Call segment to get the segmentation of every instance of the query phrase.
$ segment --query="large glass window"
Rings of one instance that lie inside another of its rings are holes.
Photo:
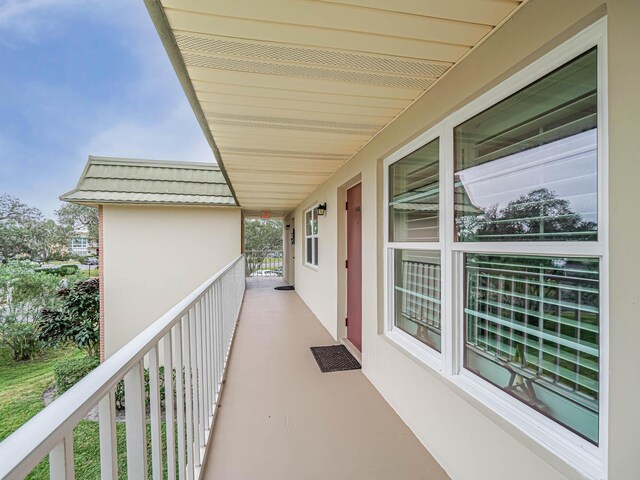
[[[513,241],[593,241],[597,238],[597,55],[593,49],[460,125],[454,129],[455,155],[455,239],[459,241],[490,242]]]
[[[389,215],[390,241],[397,242],[420,241],[438,241],[439,237],[439,139],[436,139],[391,165],[389,169]]]
[[[465,300],[464,305],[465,341],[464,364],[466,368],[492,383],[529,406],[569,428],[594,443],[598,442],[599,371],[599,259],[593,258],[549,257],[516,255],[466,254],[465,259]]]
[[[606,336],[606,303],[600,292],[606,292],[607,257],[600,213],[608,208],[599,185],[599,172],[606,171],[606,159],[600,158],[599,142],[606,119],[600,115],[599,74],[602,62],[598,47],[586,49],[553,70],[548,67],[551,55],[442,121],[423,136],[424,145],[398,160],[398,153],[387,159],[386,253],[387,291],[386,327],[391,339],[523,429],[535,425],[532,434],[550,448],[563,447],[573,462],[592,454],[594,463],[599,462],[603,416],[600,412],[606,383],[606,359],[601,358],[601,336]],[[544,75],[534,76],[537,68],[544,69]]]
[[[395,325],[405,332],[436,350],[441,352],[441,327],[440,323],[441,283],[441,277],[440,252],[434,251],[412,250],[395,250],[395,281],[394,285],[395,319]]]
[[[597,54],[595,49],[584,54],[458,126],[454,130],[454,240],[495,243],[533,241],[558,242],[557,252],[563,252],[562,241],[597,241],[598,203],[597,96]],[[551,418],[594,443],[598,443],[599,404],[599,259],[564,256],[539,256],[516,245],[514,255],[465,254],[464,269],[466,288],[464,299],[465,342],[464,366],[532,408]]]
[[[305,259],[307,264],[314,266],[318,266],[318,212],[317,208],[309,209],[305,214]]]
[[[388,166],[388,240],[392,255],[393,269],[393,326],[436,351],[441,352],[441,294],[440,227],[440,139],[436,138]],[[412,249],[407,249],[401,243],[411,242]]]

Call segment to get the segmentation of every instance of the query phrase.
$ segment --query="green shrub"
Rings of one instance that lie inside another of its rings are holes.
[[[125,398],[124,381],[120,381],[116,386],[115,391],[115,404],[117,409],[123,409],[125,406]],[[164,366],[159,366],[159,384],[161,404],[164,407],[165,399],[165,387]],[[149,369],[144,369],[145,395],[145,405],[149,408],[150,400]],[[172,375],[174,385],[175,385],[176,373],[174,368]],[[175,388],[173,393],[175,402],[176,395]],[[184,374],[183,376],[183,382],[184,380]]]
[[[79,269],[78,265],[72,264],[68,264],[70,265],[63,265],[58,268],[59,274],[61,276],[65,276],[72,275],[78,272],[80,270]]]
[[[115,403],[116,409],[120,410],[124,409],[125,404],[124,403],[125,399],[124,380],[117,383],[114,391],[115,399]]]
[[[0,328],[2,343],[9,347],[13,360],[18,361],[28,360],[32,358],[41,351],[43,345],[39,338],[38,325],[34,322],[25,322],[7,321],[2,324]]]
[[[99,365],[99,359],[89,356],[61,360],[54,365],[54,376],[58,396],[72,387],[85,376]]]
[[[90,356],[98,357],[100,348],[99,321],[100,314],[99,295],[99,279],[91,279],[74,283],[68,288],[62,289],[57,293],[61,303],[61,309],[45,309],[40,316],[39,322],[41,333],[41,339],[49,346],[54,347],[66,342],[73,342],[79,347],[85,349]]]
[[[36,269],[37,272],[46,273],[46,274],[55,275],[60,277],[64,277],[77,274],[79,271],[79,266],[74,264],[67,264],[54,268],[40,268]]]

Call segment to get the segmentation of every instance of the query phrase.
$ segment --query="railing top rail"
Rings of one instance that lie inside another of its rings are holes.
[[[12,474],[28,474],[64,437],[122,378],[128,371],[148,353],[191,308],[214,283],[237,264],[244,257],[244,253],[235,259],[193,291],[95,369],[74,386],[0,443],[0,480]]]

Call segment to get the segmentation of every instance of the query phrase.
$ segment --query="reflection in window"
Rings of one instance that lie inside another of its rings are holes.
[[[599,260],[591,258],[573,258],[467,254],[465,258],[465,367],[524,403],[577,433],[593,443],[598,443],[599,362]]]
[[[455,153],[455,216],[456,240],[489,242],[510,241],[597,241],[597,76],[596,49],[588,52],[465,122],[454,129]]]
[[[439,138],[413,152],[389,167],[389,213],[390,241],[398,242],[411,241],[439,241]]]
[[[399,328],[437,351],[441,351],[441,339],[440,306],[441,302],[440,261],[440,253],[435,251],[401,250],[395,250],[395,280],[394,284],[395,304],[395,325]]]

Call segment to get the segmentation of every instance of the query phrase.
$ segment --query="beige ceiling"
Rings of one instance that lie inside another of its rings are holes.
[[[280,216],[294,208],[311,192],[425,91],[444,73],[515,11],[521,1],[502,0],[160,0],[164,15],[154,15],[153,6],[159,0],[146,0],[161,37],[172,35],[171,42],[163,40],[186,90],[205,130],[209,129],[218,148],[221,161],[240,203],[249,215],[269,210],[273,216]]]

